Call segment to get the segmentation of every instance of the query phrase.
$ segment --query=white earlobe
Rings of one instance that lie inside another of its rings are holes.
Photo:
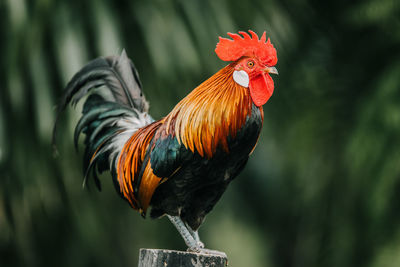
[[[236,83],[242,86],[247,88],[249,84],[249,77],[246,71],[242,70],[238,71],[234,71],[233,74],[233,78]]]

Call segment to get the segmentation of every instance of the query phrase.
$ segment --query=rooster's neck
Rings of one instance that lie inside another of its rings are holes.
[[[232,64],[225,67],[198,86],[190,94],[180,101],[168,116],[164,120],[168,132],[175,134],[179,142],[183,144],[194,153],[195,149],[202,156],[212,157],[219,145],[229,154],[229,149],[227,140],[228,136],[234,138],[245,122],[247,117],[251,115],[252,103],[248,88],[243,87],[237,84],[233,79],[233,71]]]

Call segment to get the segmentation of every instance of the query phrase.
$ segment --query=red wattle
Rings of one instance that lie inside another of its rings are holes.
[[[264,105],[269,99],[272,96],[274,88],[274,83],[272,79],[269,74],[262,74],[250,79],[249,85],[251,97],[255,105],[259,107],[260,106]]]

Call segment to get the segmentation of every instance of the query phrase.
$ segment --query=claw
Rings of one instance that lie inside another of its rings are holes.
[[[203,242],[199,241],[197,241],[197,244],[199,248],[204,249],[204,247],[205,247]]]
[[[197,247],[188,247],[187,250],[189,252],[201,253],[201,249],[203,248]]]
[[[193,248],[188,248],[188,250],[186,251],[191,252],[200,253],[210,255],[214,255],[227,258],[227,255],[223,252],[215,250],[207,249],[206,248],[192,247]]]

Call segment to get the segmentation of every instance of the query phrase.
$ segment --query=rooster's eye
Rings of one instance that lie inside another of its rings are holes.
[[[252,61],[248,61],[247,65],[250,69],[251,68],[254,66],[254,62]]]

